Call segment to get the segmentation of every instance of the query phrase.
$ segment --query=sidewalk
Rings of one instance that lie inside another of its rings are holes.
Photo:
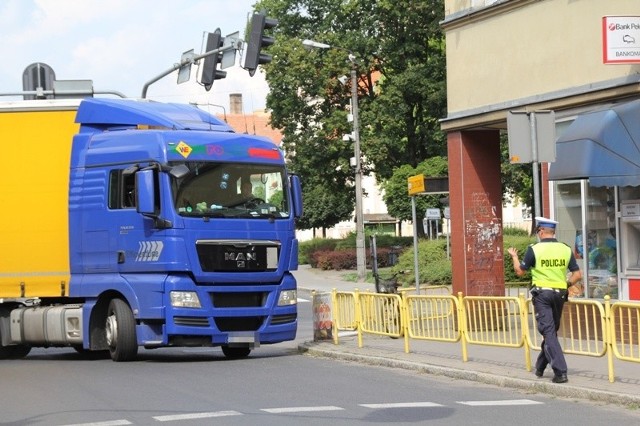
[[[523,348],[509,348],[474,345],[468,345],[468,362],[462,361],[462,347],[460,343],[447,343],[410,339],[410,353],[405,353],[403,340],[367,334],[363,336],[363,347],[358,349],[357,336],[352,332],[339,334],[339,345],[334,345],[332,341],[306,342],[299,346],[299,350],[313,355],[375,365],[412,370],[417,372],[473,381],[510,388],[518,389],[523,392],[538,392],[565,398],[586,399],[603,403],[622,405],[637,408],[640,404],[640,364],[614,359],[615,383],[609,383],[607,357],[594,357],[566,355],[569,372],[569,383],[555,384],[551,382],[552,372],[549,367],[541,379],[525,369],[525,354]],[[299,288],[329,293],[333,288],[345,291],[373,289],[373,284],[349,282],[340,278],[349,271],[323,271],[311,268],[307,265],[301,265],[299,270],[294,272]],[[538,355],[538,351],[531,351],[532,364]]]

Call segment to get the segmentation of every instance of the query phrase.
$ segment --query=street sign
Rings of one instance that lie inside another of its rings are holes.
[[[408,177],[408,191],[409,195],[426,194],[431,194],[448,193],[449,191],[448,177],[431,177],[425,178],[423,174],[412,176]]]
[[[425,218],[428,219],[441,219],[441,210],[438,208],[427,208],[425,214]]]
[[[518,111],[509,111],[507,117],[509,152],[510,161],[512,164],[521,163],[542,162],[555,162],[556,157],[555,148],[555,115],[554,111],[543,110],[534,112]],[[531,120],[535,120],[535,135],[532,136],[532,129]],[[534,143],[537,149],[534,153]]]
[[[220,69],[225,69],[231,67],[235,65],[236,54],[237,50],[235,48],[233,49],[225,50],[222,55],[222,61],[221,59]],[[223,47],[236,46],[238,42],[239,38],[239,32],[235,32],[225,36],[223,43]]]
[[[640,63],[640,16],[606,16],[602,18],[603,64],[635,64]]]
[[[195,54],[194,53],[194,48],[184,52],[181,57],[181,64],[184,64],[179,69],[178,73],[177,84],[181,84],[185,82],[189,81],[190,77],[191,68]]]
[[[408,191],[409,195],[415,195],[421,193],[425,191],[425,179],[423,174],[408,177]]]

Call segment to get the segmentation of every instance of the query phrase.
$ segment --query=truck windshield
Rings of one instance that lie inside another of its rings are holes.
[[[172,185],[174,205],[179,215],[191,217],[245,218],[271,218],[276,219],[289,217],[290,209],[288,202],[286,173],[283,167],[270,165],[229,163],[199,162],[172,162],[170,166],[186,165],[190,172],[179,178],[174,178]]]

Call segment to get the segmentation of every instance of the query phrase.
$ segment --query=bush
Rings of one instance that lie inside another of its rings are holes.
[[[315,238],[309,241],[301,242],[299,245],[299,264],[309,264],[313,267],[316,267],[314,263],[313,257],[313,253],[320,251],[331,251],[335,249],[337,244],[342,240],[329,239]]]
[[[309,263],[312,267],[326,270],[353,270],[357,268],[357,259],[355,247],[355,234],[346,240],[316,239],[300,243],[300,264]],[[377,236],[376,241],[379,272],[381,276],[390,276],[397,275],[399,283],[406,286],[415,285],[413,237],[397,237]],[[450,285],[452,280],[451,259],[447,258],[447,239],[441,238],[433,240],[420,239],[418,243],[419,260],[418,258],[419,280],[421,284],[438,285]],[[530,282],[530,277],[526,275],[522,278],[518,277],[513,270],[512,261],[507,249],[512,246],[517,248],[521,261],[529,244],[535,243],[535,238],[528,235],[526,231],[518,230],[503,235],[504,276],[505,282]],[[372,260],[369,240],[367,240],[366,260],[368,269],[372,269]],[[391,250],[398,251],[398,263],[393,266],[389,265],[390,258],[389,254]],[[368,282],[373,282],[373,278],[369,275]]]
[[[427,240],[423,239],[418,241],[418,261],[419,281],[421,284],[436,285],[450,285],[452,280],[451,260],[447,258],[447,243],[446,239],[441,239]],[[393,267],[392,271],[398,275],[399,281],[402,285],[409,286],[415,285],[414,260],[414,254],[413,247],[404,250],[399,257],[398,264]],[[411,273],[400,274],[401,271],[411,271]]]
[[[357,259],[355,250],[346,249],[348,250],[333,250],[331,251],[327,250],[317,251],[313,253],[312,258],[313,260],[312,267],[316,267],[323,270],[334,270],[353,269],[357,268]]]
[[[522,236],[524,237],[529,236],[529,231],[525,230],[521,228],[513,227],[507,227],[503,228],[503,235],[504,237],[509,236]]]
[[[518,277],[513,269],[513,262],[508,250],[509,247],[515,247],[518,251],[520,260],[522,260],[528,246],[536,242],[535,238],[527,235],[521,236],[503,235],[503,244],[504,270],[505,282],[529,282],[531,278],[527,275],[522,277]]]

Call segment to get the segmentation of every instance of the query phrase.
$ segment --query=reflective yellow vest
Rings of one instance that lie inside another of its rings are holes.
[[[535,266],[531,270],[533,286],[560,289],[564,290],[567,289],[566,274],[571,256],[571,248],[566,244],[559,242],[545,242],[532,245],[535,257]]]

